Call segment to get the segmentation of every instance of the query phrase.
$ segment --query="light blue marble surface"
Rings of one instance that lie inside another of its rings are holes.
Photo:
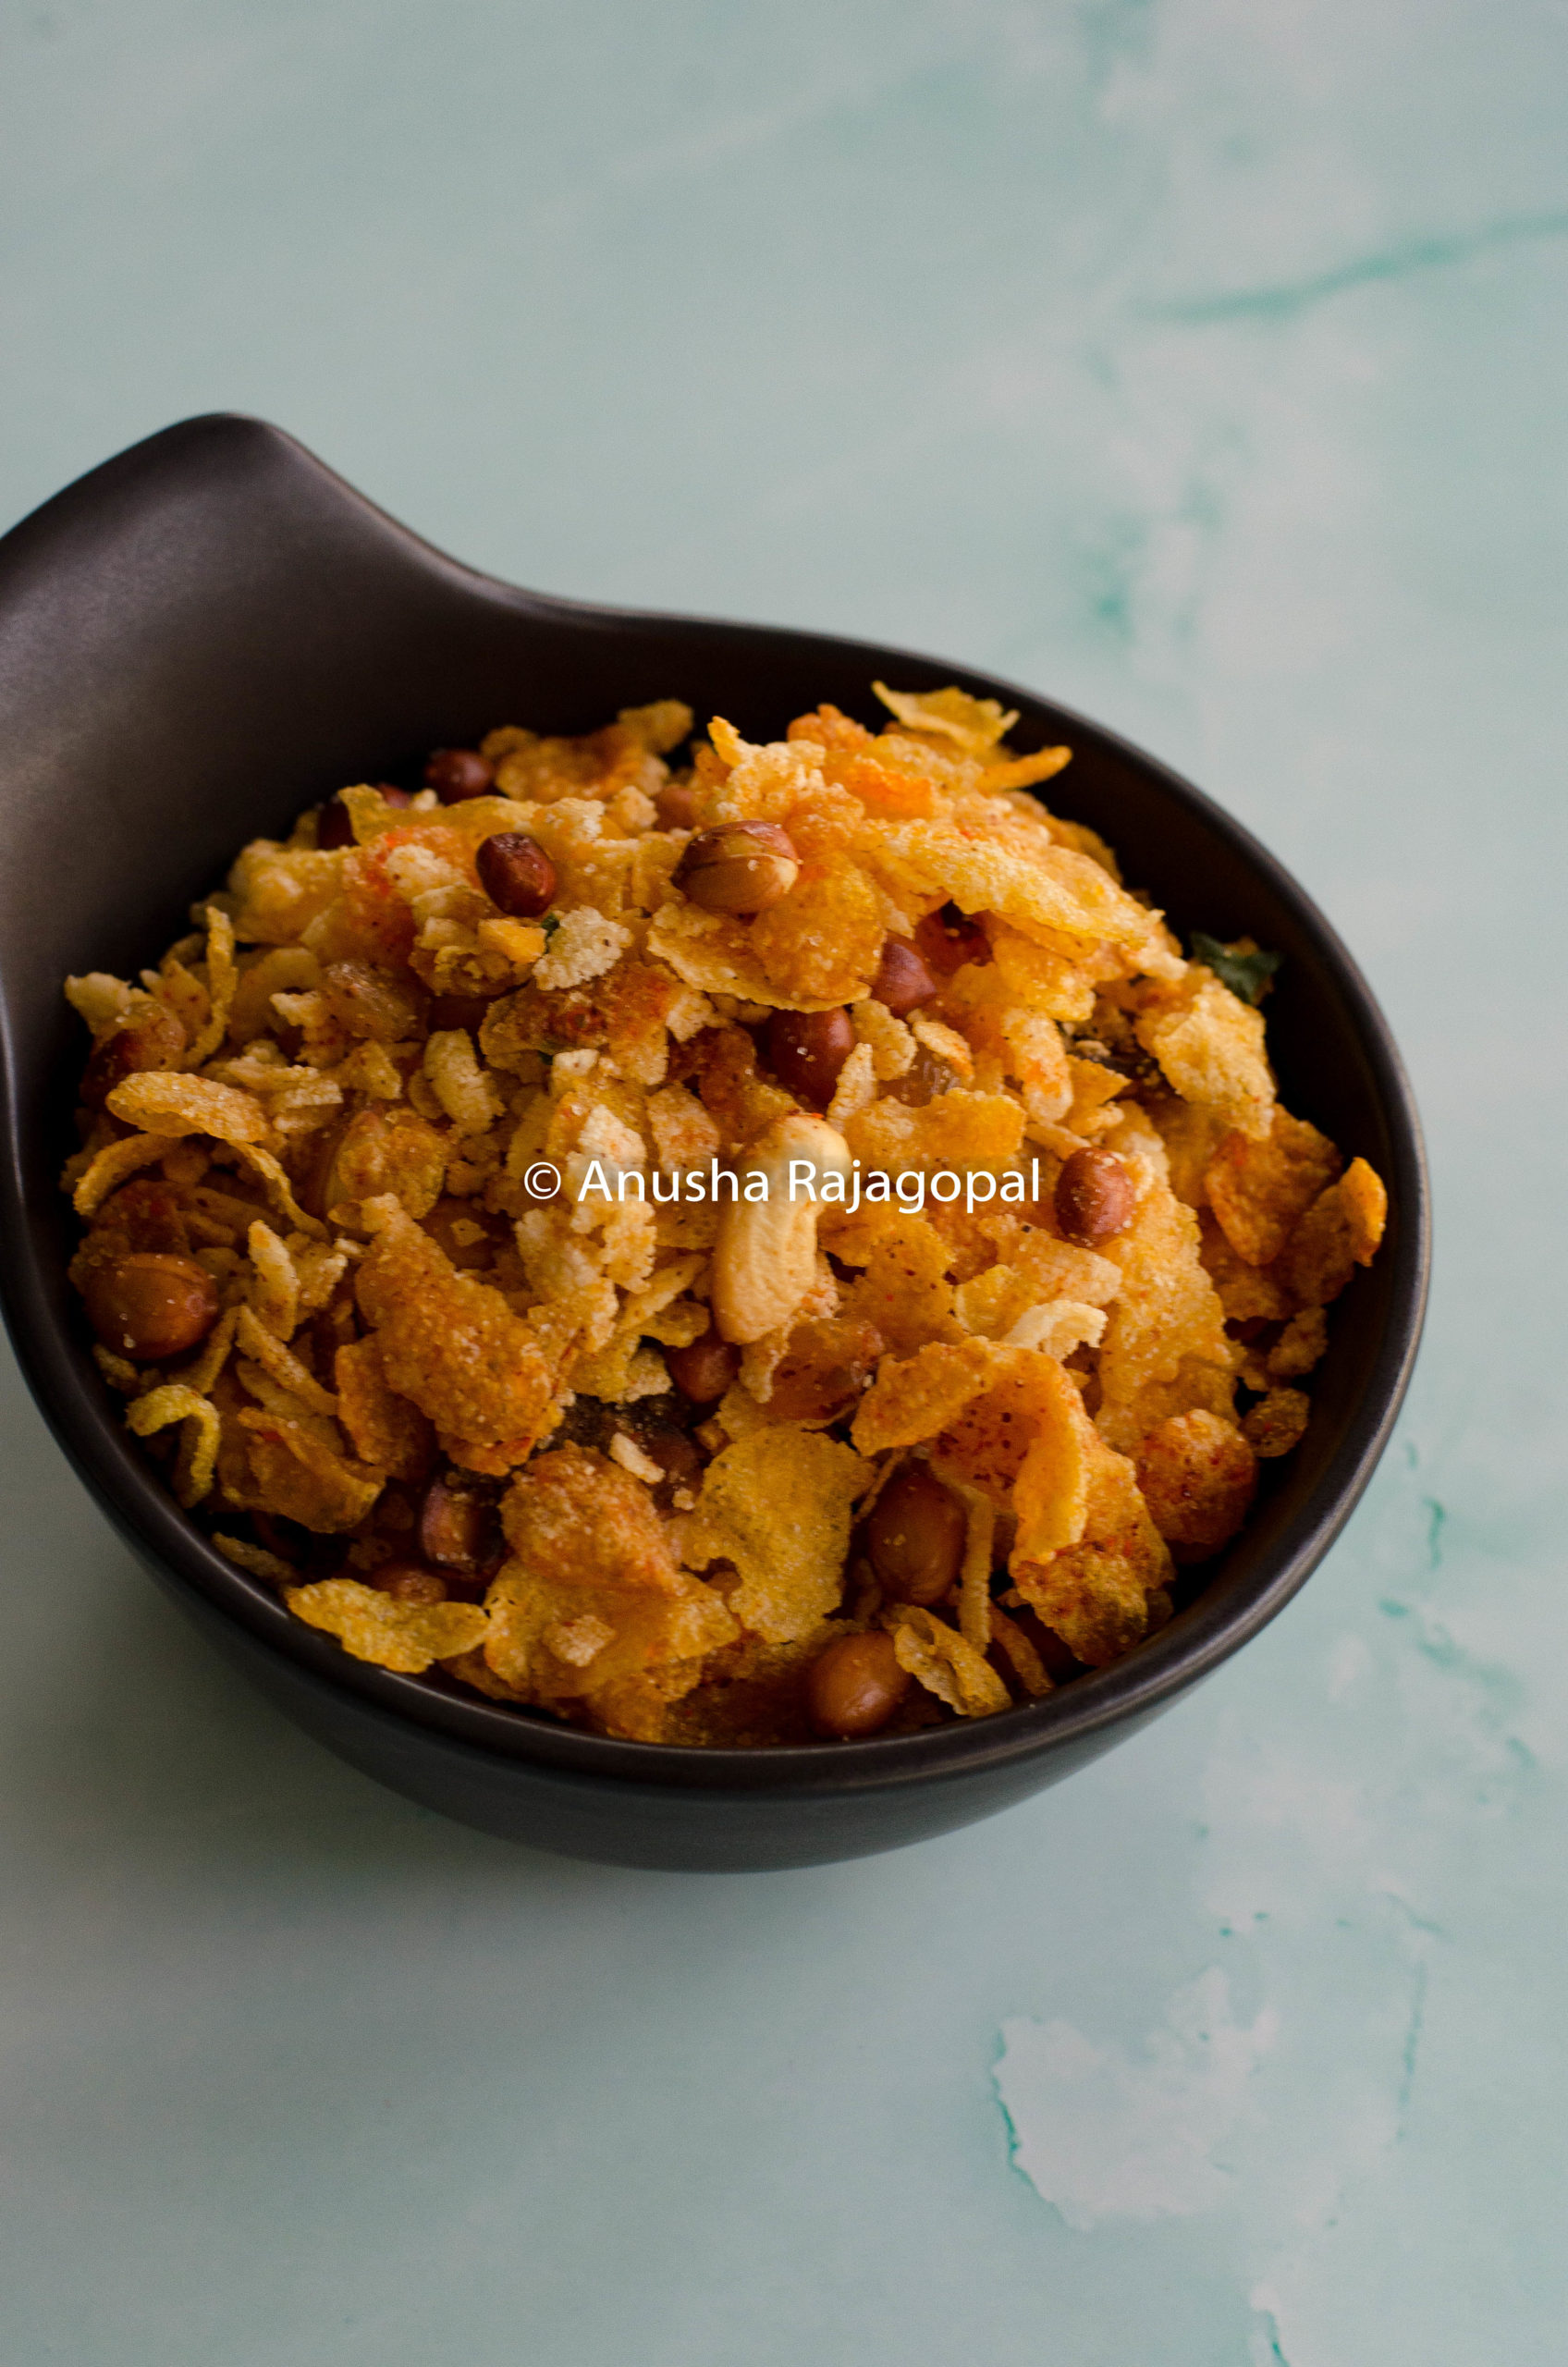
[[[107,2367],[1543,2367],[1564,2357],[1565,1668],[1562,1190],[1568,13],[1554,0],[796,0],[791,7],[678,0],[9,0],[0,14],[0,521],[140,434],[209,406],[270,415],[439,544],[553,591],[812,623],[948,652],[1082,705],[1190,771],[1259,830],[1322,900],[1370,971],[1412,1063],[1437,1161],[1439,1263],[1428,1344],[1401,1434],[1352,1529],[1294,1608],[1194,1699],[1073,1784],[976,1831],[873,1863],[761,1879],[655,1877],[548,1861],[422,1816],[320,1754],[222,1672],[153,1595],[69,1478],[13,1376],[4,1395],[0,2361]]]

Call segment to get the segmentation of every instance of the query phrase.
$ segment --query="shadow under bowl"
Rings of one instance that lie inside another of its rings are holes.
[[[306,1732],[393,1789],[488,1832],[607,1862],[717,1870],[804,1865],[898,1847],[994,1813],[1079,1768],[1145,1723],[1257,1633],[1320,1563],[1365,1488],[1397,1415],[1420,1336],[1428,1255],[1427,1201],[1418,1121],[1395,1048],[1365,981],[1322,915],[1266,850],[1203,794],[1115,736],[1012,685],[910,653],[809,633],[580,606],[518,590],[464,569],[387,519],[283,433],[250,419],[216,415],[172,426],[64,490],[0,542],[0,788],[6,861],[0,877],[0,1042],[5,1064],[0,1289],[22,1368],[68,1458],[153,1576],[215,1644]],[[575,733],[629,705],[677,695],[762,741],[824,699],[874,724],[873,677],[913,687],[946,681],[1019,708],[1018,748],[1070,742],[1075,759],[1054,803],[1103,833],[1181,931],[1254,936],[1285,956],[1269,1008],[1269,1043],[1289,1104],[1386,1177],[1392,1213],[1384,1251],[1338,1303],[1305,1441],[1271,1477],[1248,1526],[1170,1625],[1126,1660],[1011,1713],[907,1735],[778,1749],[690,1749],[615,1740],[351,1660],[210,1547],[123,1429],[120,1406],[100,1379],[66,1273],[76,1225],[59,1188],[83,1046],[60,981],[89,967],[130,975],[188,926],[187,913],[251,836],[287,832],[300,808],[353,779],[407,777],[432,745],[468,742],[505,719]]]

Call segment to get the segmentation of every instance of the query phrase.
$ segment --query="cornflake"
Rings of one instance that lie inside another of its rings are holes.
[[[787,1642],[810,1635],[830,1613],[841,1590],[852,1506],[874,1475],[853,1450],[816,1432],[786,1424],[758,1430],[725,1448],[709,1466],[687,1538],[686,1555],[698,1567],[722,1559],[733,1564],[741,1581],[729,1597],[731,1608],[746,1626],[770,1643]]]
[[[672,1664],[694,1661],[733,1640],[737,1623],[717,1593],[677,1564],[643,1486],[610,1459],[569,1445],[539,1456],[510,1486],[504,1508],[505,1533],[514,1551],[486,1595],[490,1626],[484,1648],[488,1667],[521,1697],[546,1704],[589,1699]]]
[[[901,1604],[886,1615],[899,1663],[930,1692],[961,1716],[992,1715],[1012,1705],[1007,1686],[973,1644],[930,1611]]]
[[[473,1649],[483,1641],[489,1625],[484,1611],[475,1605],[449,1601],[425,1605],[403,1601],[352,1579],[337,1578],[283,1589],[288,1607],[303,1622],[334,1636],[351,1656],[400,1674],[422,1674],[435,1662]]]
[[[155,969],[66,982],[93,1045],[64,1184],[84,1229],[69,1273],[101,1324],[95,1372],[219,1551],[353,1657],[634,1743],[785,1748],[834,1731],[817,1659],[846,1637],[868,1637],[914,1681],[888,1703],[887,1732],[1003,1713],[1140,1646],[1249,1521],[1259,1467],[1302,1440],[1337,1297],[1378,1251],[1389,1211],[1381,1180],[1278,1098],[1260,1001],[1280,964],[1266,949],[1194,935],[1193,961],[1095,829],[1034,796],[1072,751],[1009,745],[1018,716],[953,687],[867,686],[863,716],[823,702],[766,742],[668,698],[576,735],[508,723],[481,743],[489,788],[456,803],[349,781],[332,811],[352,843],[324,847],[321,808],[247,848]],[[711,910],[690,896],[681,861],[693,831],[745,820],[785,833],[793,884],[754,912]],[[1063,1238],[1055,1201],[1064,1162],[1085,1150],[1121,1162],[1132,1212],[1109,1237]],[[917,1605],[877,1501],[911,1473],[949,1500]],[[487,840],[527,835],[556,878],[550,910],[521,918],[491,901]],[[190,1325],[137,1335],[153,1257]],[[832,1190],[776,1206],[798,1154]]]
[[[201,1133],[228,1144],[263,1145],[272,1132],[265,1111],[254,1096],[204,1078],[171,1073],[147,1072],[132,1077],[111,1092],[105,1104],[112,1115],[141,1130],[173,1136]]]

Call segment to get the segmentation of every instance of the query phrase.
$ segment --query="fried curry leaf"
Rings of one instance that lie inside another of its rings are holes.
[[[1249,1005],[1257,1006],[1282,960],[1281,954],[1255,949],[1249,951],[1226,945],[1201,931],[1194,931],[1192,940],[1193,958],[1209,967],[1224,986]]]

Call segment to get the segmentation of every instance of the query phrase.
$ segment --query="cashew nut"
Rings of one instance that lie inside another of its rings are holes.
[[[722,1204],[713,1266],[712,1306],[717,1331],[726,1341],[745,1346],[787,1322],[806,1297],[815,1279],[816,1201],[803,1186],[792,1199],[790,1191],[791,1161],[811,1161],[817,1182],[827,1170],[847,1172],[851,1163],[847,1143],[825,1120],[796,1111],[778,1119],[758,1140],[740,1174],[742,1196],[753,1176],[765,1177],[767,1196]]]

